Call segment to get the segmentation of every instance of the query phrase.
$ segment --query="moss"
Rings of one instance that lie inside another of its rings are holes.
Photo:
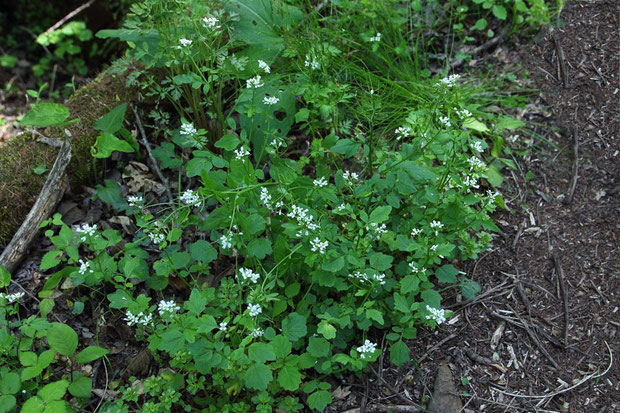
[[[15,231],[21,224],[36,200],[47,176],[34,174],[33,168],[44,163],[49,171],[55,160],[57,149],[36,142],[35,138],[26,132],[12,139],[6,144],[0,147],[0,247],[6,246]],[[70,110],[72,119],[80,119],[80,121],[67,127],[72,137],[72,158],[69,168],[71,187],[75,190],[86,184],[92,184],[96,181],[93,170],[93,159],[90,154],[90,149],[96,140],[97,132],[92,128],[98,119],[119,104],[135,100],[137,96],[137,89],[126,87],[126,75],[119,75],[104,71],[95,79],[78,90],[64,103]],[[64,133],[58,128],[49,128],[41,132],[46,136],[59,139],[64,139]]]

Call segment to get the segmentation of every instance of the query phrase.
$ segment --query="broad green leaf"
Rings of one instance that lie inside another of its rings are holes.
[[[311,409],[315,409],[321,411],[323,411],[332,401],[332,394],[328,391],[322,390],[318,390],[310,395],[308,398],[308,404]]]
[[[35,106],[25,115],[20,123],[21,126],[47,127],[62,124],[70,115],[69,109],[62,105],[54,103],[40,103]]]
[[[80,398],[86,399],[91,396],[92,386],[92,382],[90,378],[82,376],[73,381],[68,387],[69,393],[75,397]]]
[[[437,270],[436,275],[437,279],[442,283],[453,283],[457,281],[457,276],[459,272],[454,266],[448,264],[444,265]]]
[[[375,309],[367,309],[365,313],[367,318],[377,322],[381,325],[385,324],[384,323],[383,314],[379,311]]]
[[[258,238],[252,240],[248,245],[248,255],[251,257],[255,257],[259,259],[264,259],[268,255],[272,253],[272,247],[270,241],[265,238]]]
[[[400,366],[409,361],[410,361],[409,351],[408,347],[401,339],[390,346],[390,360],[395,366]]]
[[[255,363],[247,369],[244,377],[245,381],[245,386],[248,388],[257,390],[262,391],[266,390],[268,385],[273,379],[272,371],[269,367],[264,364],[260,363]]]
[[[344,266],[345,261],[344,260],[344,256],[341,256],[337,258],[330,262],[325,263],[322,268],[326,271],[332,272],[336,272],[342,269]]]
[[[377,253],[373,253],[369,255],[370,263],[371,267],[379,271],[384,271],[390,268],[392,264],[394,257],[378,252]]]
[[[12,395],[6,394],[0,396],[0,413],[7,413],[13,410],[13,409],[16,405],[16,400],[14,396]],[[22,412],[26,412],[25,407],[26,409],[26,405],[24,404],[22,408]]]
[[[122,128],[124,118],[127,107],[127,103],[122,103],[100,118],[95,124],[93,128],[107,134],[113,134]]]
[[[128,207],[128,202],[124,197],[120,195],[120,188],[117,182],[113,180],[109,179],[104,181],[105,186],[101,185],[97,185],[96,188],[97,191],[95,196],[100,199],[104,202],[110,205],[115,209],[119,211],[125,211]]]
[[[500,117],[498,122],[496,123],[495,128],[501,130],[507,129],[508,130],[512,130],[520,128],[524,126],[525,122],[515,118],[505,116],[501,116],[503,117]]]
[[[319,337],[310,337],[308,346],[307,347],[308,352],[313,356],[318,358],[323,357],[327,357],[330,351],[331,345],[326,339]]]
[[[43,387],[38,391],[38,395],[47,403],[55,400],[59,400],[63,398],[67,390],[69,383],[67,380],[62,380],[54,382],[48,384]]]
[[[217,250],[208,242],[204,240],[198,240],[187,247],[193,259],[205,263],[209,263],[216,259],[218,255]]]
[[[291,342],[287,338],[282,335],[276,335],[271,342],[272,347],[275,354],[278,359],[282,359],[289,355],[292,349]]]
[[[18,355],[19,360],[22,365],[22,366],[26,367],[33,366],[36,364],[38,357],[35,352],[28,351],[26,352],[19,352]]]
[[[21,386],[21,380],[19,374],[15,372],[9,372],[4,375],[0,381],[0,393],[5,394],[16,394],[20,390]]]
[[[173,355],[178,351],[184,348],[186,344],[184,337],[179,327],[172,327],[174,328],[169,328],[162,334],[161,343],[158,349],[166,351],[171,355]]]
[[[497,18],[501,20],[505,20],[507,17],[507,12],[504,6],[499,5],[495,4],[492,9],[493,15]]]
[[[374,209],[371,213],[369,218],[370,222],[375,223],[381,223],[387,220],[389,217],[392,207],[388,205],[386,206],[380,206]]]
[[[464,278],[461,284],[461,292],[464,298],[468,300],[473,300],[477,294],[481,293],[481,288],[478,283],[470,279]]]
[[[59,323],[52,323],[52,327],[47,331],[47,340],[51,348],[57,352],[68,357],[72,356],[77,348],[78,342],[78,337],[76,332],[72,328],[65,324]]]
[[[89,346],[82,350],[76,357],[76,363],[88,363],[100,358],[104,356],[109,353],[109,350],[96,346]]]
[[[37,396],[33,396],[27,400],[22,406],[21,413],[42,413],[45,408],[45,404],[43,400]]]
[[[272,344],[260,342],[257,342],[250,345],[248,349],[248,353],[250,360],[259,363],[264,363],[267,361],[273,361],[276,359],[276,355],[272,346]]]
[[[54,267],[60,263],[60,258],[64,254],[60,251],[55,249],[48,252],[42,257],[41,261],[40,270],[46,270]]]
[[[325,320],[323,320],[319,323],[318,327],[317,332],[322,335],[327,339],[334,339],[336,336],[336,328],[331,324]]]
[[[4,266],[0,265],[0,288],[2,288],[7,287],[10,283],[11,278],[11,274],[9,272]]]
[[[307,333],[306,319],[301,315],[295,312],[289,314],[287,318],[283,320],[282,325],[282,332],[290,341],[294,342],[305,336]]]
[[[409,314],[410,312],[409,305],[407,299],[400,294],[398,293],[394,293],[394,299],[395,309],[405,314]]]
[[[109,158],[114,151],[125,152],[129,153],[134,152],[134,148],[127,142],[118,138],[110,133],[103,133],[98,136],[95,143],[91,149],[91,155],[96,158]]]
[[[360,144],[353,141],[349,139],[340,139],[329,149],[332,151],[344,155],[344,158],[349,158],[356,154],[360,147]]]
[[[298,389],[301,383],[301,374],[297,368],[292,366],[285,366],[280,369],[278,376],[278,383],[286,390],[290,391],[294,391]]]
[[[220,139],[215,143],[215,147],[224,149],[228,151],[232,151],[233,150],[239,145],[240,141],[238,137],[232,134],[226,134]]]
[[[473,118],[468,118],[463,121],[463,127],[475,130],[479,132],[487,132],[488,130],[487,126],[483,123]]]

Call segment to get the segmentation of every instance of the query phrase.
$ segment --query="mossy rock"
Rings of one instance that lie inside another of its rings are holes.
[[[40,165],[46,165],[49,172],[54,162],[59,149],[37,142],[38,137],[26,132],[13,138],[0,148],[0,248],[6,246],[17,229],[21,224],[33,205],[46,179],[47,174],[38,175],[33,170]],[[109,71],[104,71],[98,77],[75,92],[64,104],[71,112],[71,119],[81,119],[67,128],[72,136],[72,159],[68,169],[71,186],[74,190],[85,184],[93,184],[95,180],[93,159],[89,151],[97,136],[97,131],[92,128],[97,120],[119,104],[136,100],[138,93],[137,89],[126,86],[127,75],[121,74],[114,74]],[[64,132],[57,128],[48,128],[41,133],[49,138],[64,139]]]

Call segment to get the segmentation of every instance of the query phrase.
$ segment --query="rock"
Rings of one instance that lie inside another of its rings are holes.
[[[435,413],[459,413],[463,407],[456,388],[450,368],[447,362],[442,362],[439,367],[435,381],[433,394],[428,408],[428,412]]]

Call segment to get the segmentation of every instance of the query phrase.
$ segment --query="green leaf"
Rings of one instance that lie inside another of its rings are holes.
[[[197,261],[200,261],[204,263],[209,263],[216,259],[218,255],[217,250],[208,242],[204,240],[199,240],[187,246],[192,258]]]
[[[248,349],[248,353],[250,360],[259,363],[264,363],[267,361],[273,361],[276,359],[276,355],[273,349],[272,344],[261,342],[257,342],[250,345]]]
[[[483,123],[473,118],[468,118],[463,121],[463,127],[475,130],[479,132],[484,132],[488,131],[488,130],[487,126]]]
[[[63,252],[55,249],[48,252],[42,257],[41,261],[40,270],[43,271],[54,267],[60,263],[60,257],[62,257]]]
[[[308,352],[313,356],[318,358],[323,357],[327,357],[330,351],[331,345],[326,339],[319,337],[310,337],[308,346],[307,347]]]
[[[76,357],[76,362],[84,364],[91,362],[104,356],[109,353],[109,350],[96,346],[89,346],[82,350]]]
[[[67,380],[62,380],[54,382],[48,384],[43,387],[38,391],[38,395],[47,403],[55,400],[59,400],[63,398],[67,390],[69,383]]]
[[[394,299],[395,309],[405,314],[410,314],[410,311],[409,304],[406,298],[402,296],[402,295],[398,293],[394,293]]]
[[[80,398],[86,399],[91,396],[92,386],[92,382],[90,378],[82,376],[73,381],[68,387],[69,393],[75,397]]]
[[[295,282],[293,283],[288,285],[285,289],[285,294],[288,298],[292,298],[298,295],[300,291],[301,286],[299,282]]]
[[[272,370],[264,364],[260,363],[255,363],[250,366],[246,372],[244,377],[245,381],[245,386],[248,388],[257,390],[262,391],[266,390],[268,385],[273,379]]]
[[[16,400],[14,396],[5,394],[5,395],[0,396],[0,413],[7,413],[13,410],[13,409],[16,405]],[[27,410],[25,410],[26,406],[25,403],[22,408],[22,412],[26,412],[27,413]]]
[[[272,253],[272,247],[270,241],[265,238],[258,238],[252,240],[248,245],[248,256],[255,257],[262,260],[268,255]]]
[[[166,351],[171,355],[173,355],[178,351],[184,348],[186,343],[183,335],[179,327],[172,327],[174,328],[169,328],[162,334],[161,339],[161,343],[158,349]]]
[[[322,320],[319,324],[317,330],[318,333],[322,335],[327,339],[334,339],[336,336],[336,331],[337,331],[335,327],[325,320]]]
[[[113,180],[109,179],[104,181],[105,186],[101,185],[96,185],[96,197],[100,199],[104,202],[110,205],[115,209],[119,211],[125,211],[128,207],[128,202],[124,197],[120,195],[120,188],[117,182]]]
[[[497,18],[501,20],[505,20],[507,17],[507,13],[506,9],[503,6],[499,5],[494,5],[492,9],[493,15]]]
[[[457,276],[459,272],[454,266],[448,264],[441,267],[437,270],[436,275],[437,279],[442,283],[455,283],[457,280]]]
[[[409,361],[410,361],[409,353],[410,351],[407,345],[401,340],[400,340],[390,345],[390,360],[395,366],[400,366]]]
[[[388,205],[386,206],[380,206],[374,209],[371,213],[369,218],[370,222],[375,223],[380,223],[386,221],[389,217],[392,207]]]
[[[188,178],[196,176],[201,176],[203,172],[205,173],[210,171],[212,169],[213,165],[210,159],[202,156],[195,156],[185,164],[186,174]]]
[[[301,374],[297,368],[292,366],[285,366],[280,369],[278,376],[278,383],[286,390],[290,391],[294,391],[298,389],[301,383]]]
[[[77,348],[78,342],[78,337],[76,332],[72,328],[65,324],[59,323],[52,323],[52,327],[47,331],[47,340],[51,348],[57,352],[68,357],[72,356]]]
[[[41,175],[47,172],[48,169],[46,164],[41,164],[39,165],[33,169],[33,173],[39,175]]]
[[[39,306],[41,314],[41,317],[45,319],[47,316],[52,310],[55,304],[55,303],[53,299],[45,299],[40,302]]]
[[[344,155],[345,159],[351,157],[356,154],[360,147],[360,144],[353,141],[349,139],[340,139],[329,149],[332,151]]]
[[[384,323],[383,315],[379,310],[373,309],[367,309],[365,313],[367,318],[377,322],[381,325],[385,324]]]
[[[33,396],[24,403],[22,407],[21,413],[42,413],[45,408],[45,403],[41,398],[37,396]]]
[[[26,367],[33,366],[35,365],[37,361],[37,357],[36,353],[29,351],[25,352],[19,352],[18,355],[19,360],[22,365],[22,366]]]
[[[496,129],[503,130],[507,129],[508,130],[512,130],[520,128],[524,126],[525,122],[515,118],[504,116],[502,116],[496,124],[495,127]]]
[[[294,342],[305,336],[307,333],[306,318],[299,314],[295,312],[288,314],[286,319],[283,320],[282,325],[282,332],[290,341]]]
[[[93,128],[107,134],[113,134],[122,128],[124,118],[127,107],[127,103],[122,103],[100,118],[95,124]]]
[[[374,268],[379,271],[385,271],[391,267],[393,261],[393,257],[379,252],[373,253],[369,255],[370,260],[370,264],[372,268]]]
[[[25,115],[20,123],[21,126],[48,127],[62,124],[70,115],[69,109],[62,105],[54,103],[40,103],[35,106]]]
[[[2,288],[6,287],[10,284],[11,276],[10,272],[4,267],[5,266],[0,265],[0,288]]]
[[[96,141],[91,150],[91,155],[96,158],[108,158],[111,156],[112,152],[117,151],[129,153],[134,152],[134,148],[127,142],[118,138],[110,133],[103,133],[98,136]]]
[[[21,387],[21,382],[19,374],[15,372],[9,372],[4,375],[0,381],[0,393],[5,394],[17,394]]]
[[[228,151],[232,151],[233,150],[239,145],[240,141],[238,137],[232,134],[226,134],[220,139],[215,143],[215,147],[224,149]]]
[[[292,347],[291,342],[287,338],[282,335],[277,335],[271,342],[272,347],[275,354],[278,359],[282,359],[291,353]]]
[[[473,30],[477,30],[479,31],[484,30],[487,26],[487,20],[483,18],[479,18],[481,19],[478,19],[472,28]]]
[[[324,264],[322,268],[326,271],[332,272],[336,272],[342,269],[344,266],[345,261],[344,260],[344,256],[340,256],[332,261]]]
[[[311,394],[308,398],[308,404],[311,409],[315,409],[321,411],[323,411],[332,401],[332,396],[330,392],[324,390],[320,390]]]
[[[473,300],[477,294],[481,293],[481,288],[478,283],[470,279],[464,278],[461,284],[461,292],[464,298],[468,300]]]

